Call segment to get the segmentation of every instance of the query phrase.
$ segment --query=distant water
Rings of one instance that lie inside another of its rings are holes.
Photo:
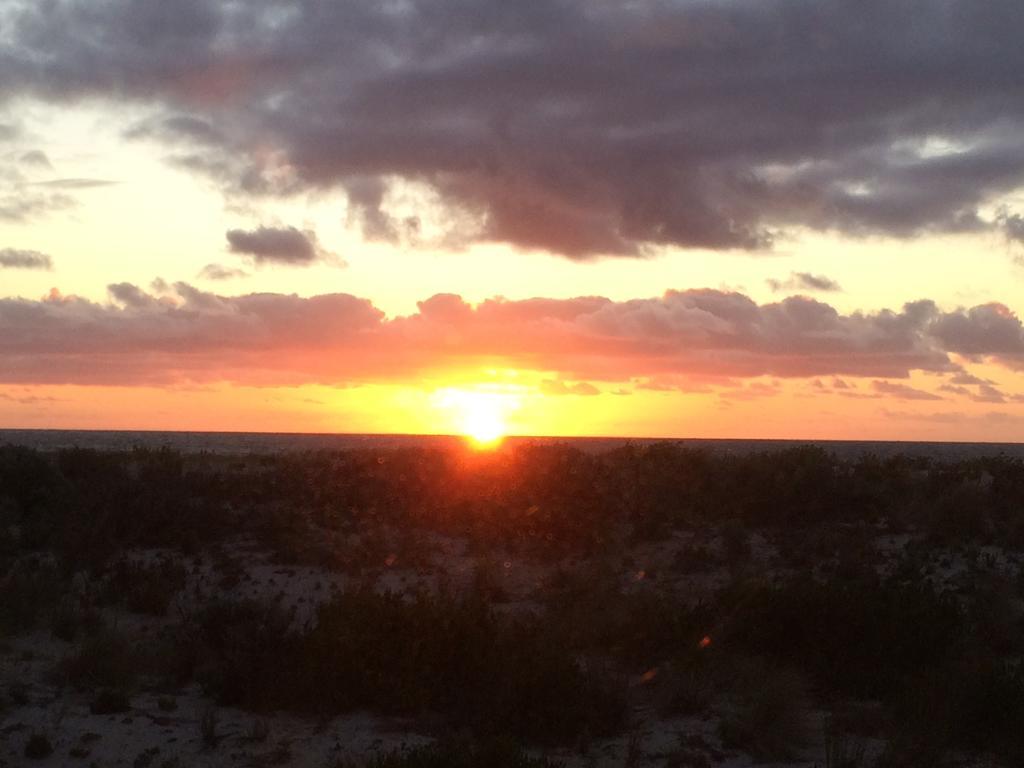
[[[254,454],[318,450],[385,449],[404,447],[442,447],[462,444],[463,438],[456,436],[207,432],[148,431],[24,430],[0,429],[0,444],[22,445],[42,450],[54,450],[75,447],[109,450],[124,450],[136,447],[153,449],[166,447],[183,452],[209,452],[225,454]],[[884,457],[899,454],[947,459],[972,458],[1001,455],[1024,459],[1024,443],[983,443],[795,440],[604,438],[508,437],[506,443],[512,445],[528,443],[567,443],[587,452],[600,452],[628,444],[674,443],[718,452],[743,454],[760,451],[772,451],[804,445],[819,446],[841,457],[850,458],[870,452]]]

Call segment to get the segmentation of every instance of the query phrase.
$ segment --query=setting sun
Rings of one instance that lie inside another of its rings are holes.
[[[518,396],[502,391],[470,391],[452,388],[439,390],[435,395],[435,403],[440,408],[450,412],[449,420],[452,430],[467,437],[477,446],[492,446],[499,442],[508,432],[507,413],[520,407]]]
[[[468,414],[462,431],[478,445],[488,445],[498,442],[504,435],[507,430],[503,420],[498,413],[484,411],[476,411]]]

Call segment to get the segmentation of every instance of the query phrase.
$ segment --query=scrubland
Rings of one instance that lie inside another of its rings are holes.
[[[570,445],[519,445],[486,452],[444,447],[231,456],[144,450],[117,452],[0,447],[0,765],[173,766],[308,766],[369,768],[776,765],[841,768],[1024,765],[1024,462],[1000,456],[966,460],[874,456],[840,459],[816,447],[730,456],[664,443],[585,454]]]

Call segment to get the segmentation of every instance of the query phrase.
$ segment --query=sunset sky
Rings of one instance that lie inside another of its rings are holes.
[[[3,0],[0,4],[0,427],[435,433],[461,432],[482,418],[518,434],[1017,441],[1024,433],[1024,7],[1020,0],[174,0]]]

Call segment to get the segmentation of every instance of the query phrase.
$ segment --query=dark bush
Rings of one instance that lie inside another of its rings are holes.
[[[51,631],[56,638],[70,642],[77,638],[81,633],[94,634],[103,627],[103,618],[96,606],[87,597],[80,595],[69,595],[58,601],[51,618]]]
[[[364,763],[337,763],[335,768],[413,768],[558,768],[561,764],[539,757],[531,757],[512,741],[505,739],[493,739],[478,744],[456,741],[447,741],[400,752],[396,751],[374,757]]]
[[[113,563],[106,576],[107,596],[118,602],[123,601],[127,609],[134,613],[158,616],[165,615],[172,600],[184,586],[186,578],[185,568],[173,558],[162,558],[151,563],[130,560],[122,557]]]
[[[117,689],[107,689],[105,688],[98,691],[89,706],[91,713],[100,715],[115,714],[128,711],[131,707],[130,700],[126,693]]]
[[[60,599],[63,588],[57,569],[49,564],[29,558],[20,562],[0,579],[0,636],[18,634],[32,629],[48,614],[52,614]]]
[[[395,594],[381,595],[365,591],[346,593],[322,607],[316,626],[303,641],[302,658],[320,690],[320,699],[327,697],[339,708],[368,705],[385,712],[410,713],[434,709],[445,713],[456,723],[483,733],[502,732],[521,738],[554,741],[567,739],[585,730],[597,734],[612,732],[622,721],[625,706],[610,682],[584,670],[537,618],[499,620],[483,602],[473,596],[463,599],[421,595],[410,602]]]
[[[24,756],[30,759],[39,760],[47,758],[52,754],[54,750],[49,738],[45,734],[37,733],[31,735],[26,743],[24,750]]]
[[[891,743],[897,747],[908,745],[929,745],[935,750],[952,747],[977,751],[990,751],[1003,756],[1018,765],[1024,760],[1024,734],[1019,726],[1024,720],[1024,674],[1017,663],[1000,661],[990,657],[980,658],[966,658],[940,668],[923,672],[902,693],[895,703]]]
[[[808,741],[807,698],[804,682],[795,674],[758,665],[749,671],[734,691],[732,708],[727,711],[720,722],[719,731],[724,746],[741,749],[761,760],[792,760]]]
[[[116,689],[127,690],[133,686],[138,672],[138,650],[129,638],[115,629],[106,629],[84,640],[58,663],[56,674],[58,682],[68,684],[80,690]]]
[[[296,659],[300,657],[299,638],[290,629],[293,613],[284,610],[276,603],[222,600],[209,603],[182,625],[177,652],[181,658],[179,672],[186,678],[193,672],[207,693],[224,705],[242,706],[259,710],[283,706],[294,707],[304,696],[295,666]]]
[[[959,656],[964,642],[962,613],[949,596],[941,596],[925,585],[902,586],[877,583],[818,582],[806,577],[777,587],[756,586],[735,588],[721,598],[725,617],[719,646],[767,657],[783,667],[804,671],[814,683],[831,694],[863,698],[890,698],[921,671],[943,666]]]
[[[581,651],[599,651],[615,658],[632,671],[643,670],[676,656],[684,649],[696,648],[711,620],[705,605],[692,606],[652,588],[642,588],[624,594],[614,585],[601,586],[583,581],[569,584],[547,596],[548,615],[546,620],[571,648]]]
[[[388,714],[443,713],[452,723],[484,734],[496,733],[543,741],[565,740],[585,731],[597,734],[613,732],[625,715],[624,700],[612,681],[584,669],[573,656],[536,618],[499,619],[480,599],[420,596],[410,601],[398,595],[359,591],[342,594],[321,607],[314,627],[302,633],[288,630],[288,617],[276,609],[249,603],[216,604],[197,616],[186,633],[194,649],[197,677],[219,702],[258,710],[279,708],[326,713],[366,707]]]

